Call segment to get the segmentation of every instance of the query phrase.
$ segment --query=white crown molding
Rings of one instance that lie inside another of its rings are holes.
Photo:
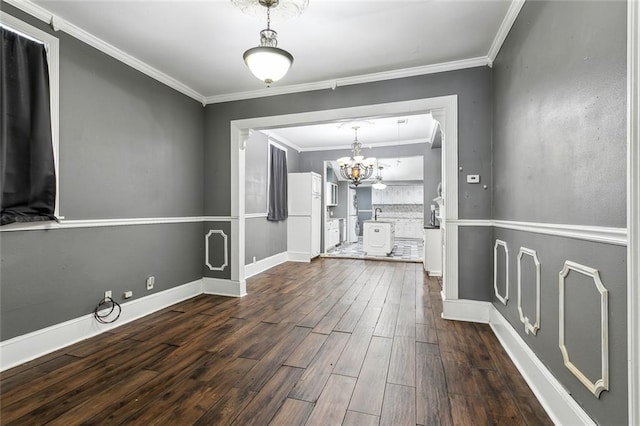
[[[509,298],[509,252],[508,247],[506,242],[502,240],[496,239],[494,246],[494,266],[493,270],[494,282],[494,293],[497,299],[506,306]],[[498,274],[498,247],[502,246],[505,254],[505,292],[504,296],[501,295],[498,288],[497,276]]]
[[[242,100],[287,94],[330,89],[335,90],[337,87],[410,77],[483,66],[487,66],[489,63],[488,57],[477,57],[467,59],[429,65],[361,75],[317,82],[268,88],[252,91],[239,92],[220,95],[210,96],[205,99],[206,104],[211,104]]]
[[[565,367],[575,375],[582,384],[587,387],[598,399],[602,391],[609,389],[609,355],[608,332],[608,292],[601,281],[598,270],[570,261],[565,261],[564,267],[559,274],[559,347],[562,353],[564,363]],[[597,381],[593,382],[575,365],[570,361],[568,350],[565,343],[565,281],[571,270],[592,278],[596,288],[600,296],[600,313],[601,327],[600,331],[601,363],[601,376]]]
[[[205,105],[205,97],[185,84],[106,42],[83,29],[53,14],[46,9],[27,0],[3,0],[9,4],[52,26],[55,31],[61,30],[116,59],[149,76],[183,94]]]
[[[98,323],[95,319],[93,313],[7,340],[0,342],[0,372],[32,360],[46,354],[118,327],[162,309],[203,293],[203,280],[197,280],[164,291],[155,293],[139,298],[121,304],[122,312],[117,322],[106,324]]]
[[[249,91],[210,96],[206,97],[180,81],[134,57],[77,26],[53,14],[46,9],[27,0],[3,0],[9,4],[52,26],[55,31],[61,30],[139,71],[188,96],[204,105],[272,96],[318,90],[335,89],[339,86],[344,86],[417,76],[436,73],[490,65],[491,61],[487,56],[471,58],[441,63],[382,72],[353,76],[330,80]]]
[[[487,227],[491,226],[504,229],[509,229],[571,238],[602,243],[625,246],[627,245],[627,229],[623,228],[561,224],[528,222],[497,220],[450,220],[449,222],[454,223],[459,226],[476,227]]]
[[[169,217],[147,218],[131,218],[109,219],[66,220],[41,222],[19,223],[14,223],[0,227],[0,232],[30,231],[84,228],[149,225],[160,224],[206,222],[226,222],[233,221],[234,218],[227,216],[195,216],[193,217]]]
[[[628,405],[629,409],[628,422],[634,425],[640,424],[640,394],[640,224],[638,220],[640,216],[640,3],[636,1],[627,1],[627,8],[627,224],[629,235],[629,241],[627,253],[627,319],[628,349]]]
[[[508,34],[521,10],[526,0],[512,0],[508,10],[493,41],[491,46],[487,55],[489,66],[492,66]]]
[[[224,271],[228,264],[229,253],[228,252],[228,236],[221,230],[215,230],[211,229],[205,236],[205,264],[209,270],[214,271]],[[223,252],[223,263],[219,266],[213,266],[210,262],[210,237],[215,234],[222,236]]]
[[[261,133],[265,134],[268,138],[273,139],[277,142],[282,143],[280,144],[286,145],[292,148],[298,152],[302,152],[302,148],[295,144],[289,140],[288,139],[276,134],[269,130],[260,130]],[[284,147],[280,148],[285,150],[288,150]],[[273,141],[269,141],[270,144]]]
[[[430,138],[421,138],[417,139],[399,140],[397,141],[389,142],[371,143],[363,144],[362,149],[370,149],[389,146],[393,146],[395,147],[403,145],[421,144],[425,144],[430,142]],[[351,144],[344,144],[346,145],[323,146],[305,147],[300,149],[300,152],[315,151],[347,150],[351,150],[352,147]]]
[[[527,248],[521,247],[518,254],[517,259],[517,306],[520,320],[525,326],[525,331],[528,335],[530,332],[535,335],[540,328],[540,263],[536,251]],[[521,268],[522,259],[525,254],[532,257],[535,265],[536,273],[535,284],[536,282],[536,313],[535,321],[532,325],[528,316],[524,315],[522,307],[522,266]]]

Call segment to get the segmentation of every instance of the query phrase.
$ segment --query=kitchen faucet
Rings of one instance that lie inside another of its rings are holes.
[[[382,212],[381,208],[376,208],[375,211],[374,216],[374,220],[377,221],[378,214],[379,213],[377,212],[382,213]]]

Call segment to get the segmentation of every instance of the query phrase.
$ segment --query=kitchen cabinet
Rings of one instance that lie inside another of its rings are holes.
[[[442,276],[442,253],[443,249],[442,238],[442,230],[439,228],[424,228],[424,268],[430,276]]]
[[[337,206],[338,204],[338,185],[334,183],[330,182],[326,182],[326,192],[325,196],[327,206]]]
[[[394,248],[395,234],[394,223],[386,221],[381,221],[369,220],[364,222],[363,244],[365,255],[382,256],[386,256],[390,255]]]
[[[423,193],[424,189],[422,185],[413,185],[393,186],[389,185],[384,189],[380,190],[373,188],[372,191],[372,205],[400,205],[405,204],[420,205],[424,203],[423,198]]]
[[[325,229],[325,251],[326,251],[334,247],[340,243],[340,219],[327,219]]]
[[[322,179],[319,174],[309,172],[305,173],[288,173],[288,206],[289,216],[287,220],[287,249],[290,260],[308,262],[314,257],[319,256],[321,249],[321,216],[322,208],[321,197]]]

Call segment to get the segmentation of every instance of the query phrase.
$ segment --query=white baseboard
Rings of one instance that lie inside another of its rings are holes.
[[[442,319],[482,323],[489,323],[490,319],[490,311],[493,307],[491,303],[489,302],[462,299],[452,300],[443,298],[443,310],[442,315]]]
[[[298,262],[304,262],[309,263],[311,260],[310,254],[307,252],[295,252],[289,251],[288,250],[287,255],[289,261]]]
[[[435,277],[441,277],[442,275],[442,271],[429,270],[427,271],[428,275],[428,276]]]
[[[499,341],[514,363],[553,422],[558,425],[596,425],[593,421],[541,361],[492,303],[469,300],[444,300],[442,318],[450,320],[454,320],[484,323],[488,323]]]
[[[288,259],[288,252],[283,252],[278,254],[262,259],[254,263],[246,264],[245,267],[245,278],[248,278],[258,274],[280,264],[285,263]]]
[[[496,308],[491,304],[490,315],[490,325],[494,333],[514,363],[553,422],[558,425],[595,425],[595,423],[570,395],[567,391],[546,367]]]
[[[226,279],[222,279],[206,277],[202,279],[203,283],[203,293],[215,295],[235,297],[242,297],[246,295],[246,281],[235,281]]]
[[[201,279],[189,283],[127,302],[121,304],[122,310],[120,317],[117,322],[110,324],[102,324],[97,322],[92,313],[80,317],[4,341],[0,343],[0,372],[24,363],[46,354],[118,327],[184,300],[194,297],[202,293],[203,284]]]

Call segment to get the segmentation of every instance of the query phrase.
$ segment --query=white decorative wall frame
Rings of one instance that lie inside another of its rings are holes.
[[[524,324],[526,333],[530,332],[535,335],[540,327],[540,263],[536,251],[527,248],[521,247],[518,254],[517,261],[517,289],[518,293],[517,298],[517,305],[520,319]],[[536,273],[536,302],[535,323],[531,324],[529,317],[524,315],[522,307],[522,268],[521,266],[523,255],[527,255],[532,257],[535,265]]]
[[[212,271],[223,271],[228,265],[228,243],[227,245],[228,236],[221,230],[210,230],[205,236],[205,263],[208,268]],[[224,262],[220,266],[214,267],[210,262],[210,237],[215,234],[218,234],[222,236],[223,250],[224,258]]]
[[[595,396],[599,398],[602,391],[609,389],[609,367],[608,322],[608,292],[601,281],[598,270],[570,261],[566,261],[563,268],[559,274],[559,346],[562,353],[564,364]],[[570,361],[568,349],[565,344],[565,281],[571,270],[592,278],[596,288],[600,295],[600,306],[601,328],[600,332],[601,348],[601,377],[593,382],[576,366]]]
[[[509,253],[506,241],[496,239],[494,247],[494,292],[497,299],[501,301],[505,306],[509,298]],[[497,278],[498,266],[497,255],[499,246],[503,247],[505,254],[505,295],[503,296],[499,293]]]

